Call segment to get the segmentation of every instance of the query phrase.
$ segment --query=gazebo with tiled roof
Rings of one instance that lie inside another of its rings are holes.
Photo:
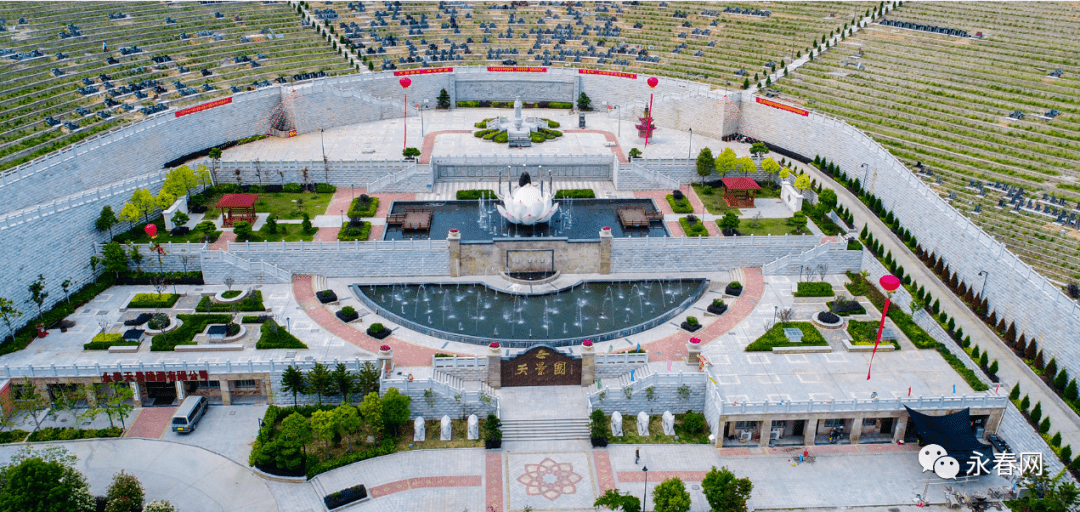
[[[736,177],[734,178],[724,178],[721,180],[726,190],[725,195],[725,200],[729,206],[740,208],[755,208],[755,191],[761,188],[753,178],[745,177]]]
[[[256,219],[255,204],[258,198],[258,194],[226,194],[222,198],[215,206],[223,211],[223,227],[231,227],[237,222],[245,221],[254,224]]]

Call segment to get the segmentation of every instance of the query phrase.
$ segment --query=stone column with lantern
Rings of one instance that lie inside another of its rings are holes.
[[[699,364],[699,357],[701,353],[701,340],[697,338],[690,338],[690,339],[686,346],[687,351],[686,364],[692,366]]]
[[[389,345],[382,345],[377,356],[378,366],[383,375],[388,377],[393,365],[392,361],[393,357],[393,351]]]
[[[612,235],[611,228],[605,225],[600,232],[600,250],[599,273],[602,274],[610,274],[611,270],[611,259]]]
[[[591,340],[585,340],[581,347],[581,356],[582,360],[581,371],[581,382],[582,386],[592,386],[595,382],[595,349]]]
[[[452,228],[449,232],[447,239],[449,254],[449,273],[450,277],[458,277],[461,273],[460,250],[460,233],[458,229]]]
[[[494,389],[500,389],[501,385],[501,345],[497,342],[492,342],[489,346],[489,350],[487,356],[487,382],[490,387]]]

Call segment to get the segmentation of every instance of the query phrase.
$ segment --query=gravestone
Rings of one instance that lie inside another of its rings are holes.
[[[417,417],[414,421],[414,441],[424,441],[426,438],[426,429],[423,417]]]
[[[468,421],[467,438],[470,440],[474,440],[478,439],[478,420],[477,415],[473,414],[468,417]]]
[[[611,416],[611,431],[613,437],[623,437],[623,422],[621,413],[614,411]]]

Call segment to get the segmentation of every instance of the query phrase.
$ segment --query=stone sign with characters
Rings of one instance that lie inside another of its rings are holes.
[[[540,345],[532,348],[512,358],[504,358],[501,365],[501,386],[538,386],[561,385],[581,385],[581,373],[582,363],[581,359],[566,355],[550,347]]]

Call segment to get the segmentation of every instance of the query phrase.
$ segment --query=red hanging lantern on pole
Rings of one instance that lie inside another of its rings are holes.
[[[403,149],[407,149],[407,104],[408,106],[407,97],[407,92],[404,99],[404,116],[403,120],[404,136]],[[408,77],[404,77],[399,80],[400,85],[406,90],[411,85],[411,81]]]
[[[157,226],[154,224],[147,224],[144,228],[144,230],[151,239],[155,239],[157,235]]]
[[[891,300],[891,296],[894,291],[898,289],[901,283],[899,279],[893,275],[885,274],[878,282],[887,293],[885,302],[882,311],[882,315],[875,343],[870,362],[871,367],[877,349],[880,342],[886,316]],[[867,380],[870,380],[870,368],[868,368],[868,373]]]
[[[651,91],[650,96],[649,111],[648,116],[646,138],[645,147],[647,148],[652,129],[652,122],[653,100],[653,94]],[[647,83],[651,89],[655,89],[658,83],[658,79],[655,77],[650,77],[647,81]]]

